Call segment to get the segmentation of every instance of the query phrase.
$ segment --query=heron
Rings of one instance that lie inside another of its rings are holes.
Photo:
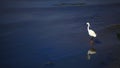
[[[90,23],[89,22],[85,23],[88,25],[87,28],[89,36],[93,37],[94,38],[98,35],[91,29],[90,28]]]

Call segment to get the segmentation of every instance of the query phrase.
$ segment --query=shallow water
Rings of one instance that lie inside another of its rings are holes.
[[[99,44],[96,44],[97,52],[98,50],[98,55],[94,56],[92,60],[88,61],[86,58],[87,51],[90,49],[89,38],[86,28],[86,22],[90,21],[91,25],[91,28],[96,31],[96,33],[101,33],[99,31],[105,28],[109,25],[115,24],[119,24],[120,19],[120,6],[116,6],[110,5],[112,6],[94,6],[76,7],[72,7],[42,8],[28,8],[4,9],[3,18],[0,24],[0,33],[1,43],[0,43],[2,50],[2,63],[4,68],[6,67],[13,68],[28,68],[26,67],[33,68],[42,68],[49,61],[55,62],[55,65],[51,66],[46,66],[44,67],[51,68],[80,68],[78,67],[85,68],[95,68],[93,67],[98,65],[93,65],[100,60],[104,59],[105,58],[101,58],[99,59],[97,58],[101,52],[99,51],[99,47],[101,47],[108,43],[100,40],[99,34],[98,35],[99,40],[103,43]],[[115,41],[117,40],[113,40],[111,41]],[[103,61],[103,65],[104,67],[104,63]]]

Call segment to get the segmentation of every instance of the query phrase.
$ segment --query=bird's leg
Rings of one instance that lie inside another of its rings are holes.
[[[90,41],[90,45],[92,45],[93,47],[94,43],[94,37],[91,37]]]
[[[93,38],[92,36],[90,40],[94,40],[94,36]]]
[[[90,40],[90,45],[93,46],[94,44],[94,40]]]

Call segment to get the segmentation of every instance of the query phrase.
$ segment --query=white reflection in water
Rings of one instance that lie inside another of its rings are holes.
[[[96,53],[96,49],[94,48],[90,48],[87,53],[87,57],[89,61],[91,57],[91,55],[97,54]]]

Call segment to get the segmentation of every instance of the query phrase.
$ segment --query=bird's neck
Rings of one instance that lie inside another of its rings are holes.
[[[88,24],[87,30],[89,30],[90,24]]]

